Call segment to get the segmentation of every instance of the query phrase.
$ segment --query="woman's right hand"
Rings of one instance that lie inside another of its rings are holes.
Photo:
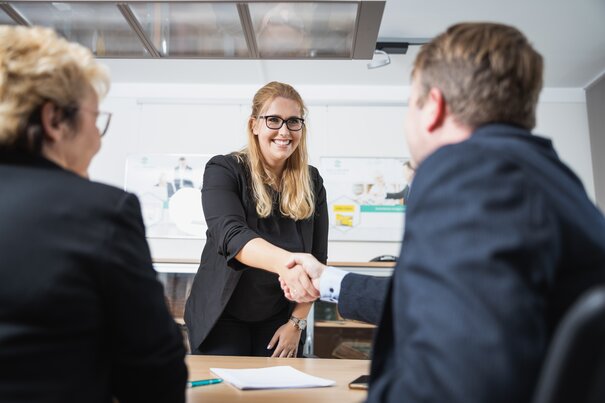
[[[289,289],[291,295],[298,301],[304,301],[308,302],[313,301],[319,297],[319,291],[314,286],[308,275],[301,265],[297,265],[291,268],[286,268],[279,273],[280,281],[283,281]]]
[[[313,255],[306,253],[294,253],[286,266],[293,269],[301,268],[309,279],[316,292],[311,294],[310,296],[304,295],[294,292],[284,279],[280,275],[280,286],[284,292],[285,297],[290,300],[298,303],[311,302],[318,298],[320,293],[320,288],[319,284],[320,278],[326,266],[319,262]]]

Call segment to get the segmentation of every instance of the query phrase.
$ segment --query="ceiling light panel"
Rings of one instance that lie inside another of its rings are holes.
[[[98,57],[132,57],[141,58],[150,56],[135,33],[133,32],[117,7],[115,3],[89,2],[15,2],[10,4],[32,24],[50,27],[54,29],[69,40],[77,42],[89,48]]]
[[[225,59],[370,59],[374,50],[384,7],[385,0],[322,0],[289,2],[268,0],[165,0],[159,1],[131,0],[127,2],[96,0],[49,2],[34,0],[21,0],[6,2],[0,1],[0,22],[52,27],[68,39],[89,47],[97,57],[130,58],[202,58]]]
[[[352,58],[358,8],[359,3],[355,2],[321,3],[276,3],[248,3],[249,10],[260,58],[276,58],[280,59],[289,58]]]
[[[162,57],[195,58],[246,58],[250,57],[244,34],[235,3],[211,3],[177,2],[149,3],[133,2],[128,4],[144,31]]]

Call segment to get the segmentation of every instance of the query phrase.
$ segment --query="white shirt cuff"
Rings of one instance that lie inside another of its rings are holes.
[[[337,303],[339,299],[340,292],[341,286],[342,281],[345,275],[350,273],[347,271],[341,270],[333,267],[327,266],[324,270],[320,278],[319,284],[320,286],[320,299],[323,301]]]

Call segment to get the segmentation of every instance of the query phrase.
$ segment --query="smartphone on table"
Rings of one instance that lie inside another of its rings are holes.
[[[349,388],[354,389],[360,389],[367,390],[368,388],[369,379],[369,375],[362,375],[357,378],[351,382],[349,384]]]

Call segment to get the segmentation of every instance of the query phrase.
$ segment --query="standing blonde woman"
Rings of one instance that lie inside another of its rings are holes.
[[[106,73],[86,48],[62,39],[49,29],[0,26],[0,373],[0,402],[87,402],[110,403],[116,398],[121,402],[184,402],[187,371],[184,362],[185,351],[182,338],[165,305],[162,286],[157,280],[146,241],[139,203],[137,197],[116,188],[87,180],[88,165],[101,146],[101,137],[108,128],[110,114],[99,110],[99,99],[108,91],[109,81]]]
[[[325,188],[317,169],[308,165],[306,145],[305,106],[298,92],[289,85],[272,81],[259,90],[253,99],[252,112],[248,122],[248,147],[240,152],[212,157],[206,166],[202,192],[203,209],[208,226],[207,239],[185,312],[192,352],[200,354],[270,356],[285,357],[301,356],[307,316],[311,307],[309,303],[294,304],[285,299],[279,285],[278,275],[282,277],[298,295],[318,295],[306,275],[299,267],[288,271],[287,265],[295,252],[312,253],[319,261],[326,262],[328,223]]]

